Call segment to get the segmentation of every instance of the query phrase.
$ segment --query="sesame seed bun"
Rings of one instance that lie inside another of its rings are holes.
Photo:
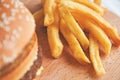
[[[33,70],[36,70],[41,66],[41,50],[38,55],[38,48],[37,37],[35,31],[35,24],[34,19],[32,15],[26,7],[18,0],[0,0],[0,80],[15,80],[24,79],[28,80],[25,75],[29,75],[32,79],[35,75],[35,74],[33,76],[33,73],[36,73]],[[35,64],[37,64],[37,66],[38,67],[34,67],[34,66]],[[32,74],[30,72],[32,70]],[[38,61],[39,59],[40,61]]]
[[[35,31],[35,23],[32,15],[24,5],[18,0],[0,0],[0,70],[3,66],[7,66],[6,65],[13,62],[20,54],[22,50],[28,42],[29,42],[33,35]]]
[[[15,62],[10,65],[7,65],[9,66],[3,68],[3,70],[1,70],[0,79],[3,80],[20,80],[18,79],[26,80],[30,80],[27,78],[31,78],[31,80],[32,80],[33,77],[34,79],[37,69],[39,69],[41,65],[41,51],[38,52],[38,46],[37,39],[36,35],[34,35],[30,42],[25,48],[24,50],[23,48],[24,53],[23,54],[25,55],[20,55],[18,59],[17,58]]]

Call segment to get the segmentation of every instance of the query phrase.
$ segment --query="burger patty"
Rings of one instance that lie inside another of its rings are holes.
[[[35,78],[37,70],[41,67],[42,61],[42,53],[41,55],[42,51],[40,46],[38,49],[38,53],[37,58],[34,62],[30,69],[20,80],[33,80],[31,79]]]

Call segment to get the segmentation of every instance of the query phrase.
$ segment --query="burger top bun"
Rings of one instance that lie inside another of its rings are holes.
[[[35,31],[35,23],[32,15],[24,5],[18,0],[0,0],[0,69],[8,64],[12,63],[19,55],[23,53],[22,51],[29,42],[33,35]]]

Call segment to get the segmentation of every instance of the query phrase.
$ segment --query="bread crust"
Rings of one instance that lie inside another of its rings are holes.
[[[38,54],[38,48],[37,37],[38,36],[34,35],[32,41],[28,47],[27,46],[25,53],[23,54],[25,55],[20,58],[22,59],[18,59],[20,60],[15,64],[18,64],[14,66],[14,64],[12,64],[13,66],[13,68],[10,68],[13,70],[7,69],[9,70],[4,73],[5,74],[0,75],[0,79],[3,80],[18,80],[22,78],[22,76],[23,78],[26,73],[26,75],[29,74],[25,72],[29,72],[27,71],[31,70],[31,66],[36,63],[33,62],[38,59],[37,56],[39,56],[40,60],[39,58],[40,62],[41,62],[40,52],[39,55]],[[40,65],[42,64],[40,63],[39,63]]]
[[[19,56],[21,52],[25,47],[28,43],[32,37],[35,31],[35,24],[34,19],[32,15],[26,7],[18,0],[0,0],[0,69],[5,66],[11,63]]]

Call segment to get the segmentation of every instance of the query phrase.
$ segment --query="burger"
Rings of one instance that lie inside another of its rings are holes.
[[[34,78],[38,69],[40,68],[41,64],[41,51],[40,47],[38,47],[37,37],[35,31],[35,23],[34,19],[32,15],[26,7],[18,0],[0,0],[0,80],[30,80]]]

